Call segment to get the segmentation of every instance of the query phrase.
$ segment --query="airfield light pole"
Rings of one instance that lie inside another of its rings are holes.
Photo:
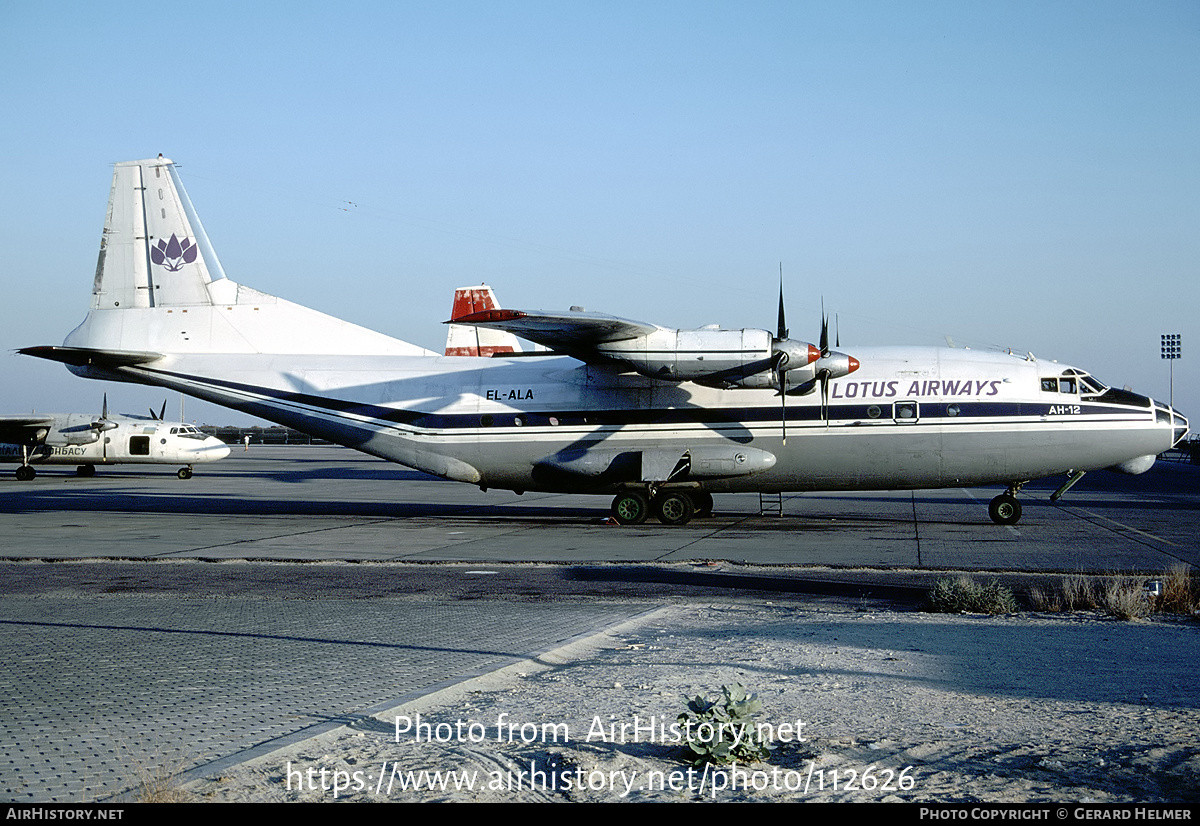
[[[1181,357],[1181,334],[1163,334],[1161,337],[1161,358],[1170,362],[1170,404],[1173,409],[1173,364],[1175,360]]]

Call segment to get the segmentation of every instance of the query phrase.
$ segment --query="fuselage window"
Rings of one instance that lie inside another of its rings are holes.
[[[1043,378],[1041,381],[1041,389],[1045,392],[1058,392],[1058,380],[1054,378]]]
[[[950,404],[947,408],[947,415],[951,417],[958,417],[961,413],[961,409],[960,405],[956,404]]]
[[[917,402],[899,402],[894,404],[894,418],[897,420],[915,420],[917,417]]]
[[[130,455],[139,456],[148,456],[150,452],[150,436],[131,436],[129,440],[129,451]]]
[[[868,406],[867,412],[868,416],[873,419],[878,418],[881,414],[881,410],[879,406],[875,405]]]

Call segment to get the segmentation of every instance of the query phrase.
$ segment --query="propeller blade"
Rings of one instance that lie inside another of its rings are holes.
[[[782,264],[780,264],[780,283],[778,307],[777,336],[778,341],[786,340],[789,332],[786,325],[785,315],[783,285]]]
[[[787,395],[786,380],[786,365],[789,359],[787,352],[783,351],[779,351],[775,356],[773,368],[779,389],[779,394],[781,398],[781,419],[782,441],[786,445],[786,399]]]
[[[829,384],[831,375],[829,370],[823,368],[818,374],[821,385],[821,413],[827,427],[829,426],[828,405]]]
[[[102,410],[102,414],[101,418],[106,420],[108,417],[107,399],[107,395],[105,392],[103,396]]]
[[[787,392],[781,392],[781,426],[782,444],[786,446],[786,404]]]
[[[828,322],[827,317],[824,312],[823,299],[822,300],[822,325],[819,344],[819,348],[821,352],[821,357],[829,356],[830,350],[828,343]]]
[[[159,414],[157,418],[161,421],[165,421],[165,413],[167,405],[167,401],[165,398]]]

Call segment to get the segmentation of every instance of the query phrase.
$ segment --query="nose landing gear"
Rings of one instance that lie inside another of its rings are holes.
[[[989,504],[989,515],[993,522],[1002,525],[1014,525],[1019,521],[1022,511],[1020,503],[1015,497],[1024,483],[1011,483],[1006,492],[992,499]]]

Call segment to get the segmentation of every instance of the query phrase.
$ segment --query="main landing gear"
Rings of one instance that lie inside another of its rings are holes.
[[[621,492],[614,498],[611,509],[614,519],[621,524],[643,524],[652,513],[662,522],[669,525],[684,525],[695,516],[708,516],[712,514],[713,502],[711,494],[701,491],[667,490],[658,492],[652,496],[645,491],[630,490]]]
[[[22,451],[21,466],[17,468],[15,473],[17,481],[30,481],[34,479],[36,475],[36,471],[29,463],[29,445],[22,444],[21,449]]]
[[[1020,503],[1015,497],[1024,483],[1012,483],[1006,492],[992,499],[989,504],[989,515],[993,522],[1002,525],[1014,525],[1019,521],[1022,511]]]

